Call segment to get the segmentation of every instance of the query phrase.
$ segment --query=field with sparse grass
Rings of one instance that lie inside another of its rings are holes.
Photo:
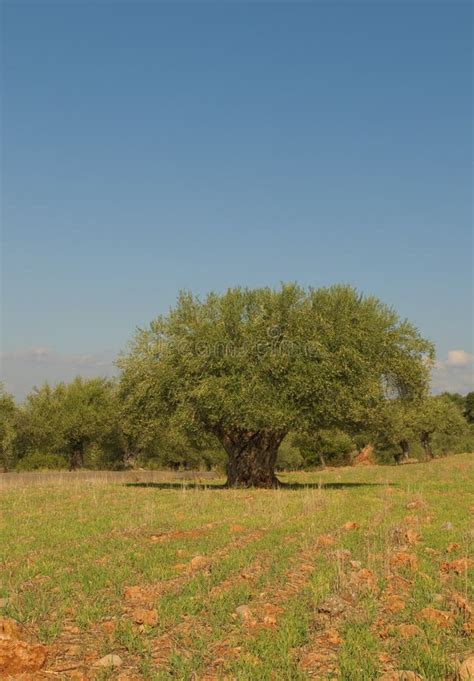
[[[26,673],[26,679],[195,679],[201,681],[215,679],[337,679],[358,680],[402,677],[382,675],[393,670],[409,670],[428,681],[455,679],[460,661],[473,652],[472,579],[468,577],[472,564],[473,456],[465,454],[418,465],[350,468],[279,476],[291,486],[276,490],[230,490],[219,488],[220,481],[173,481],[173,476],[152,482],[108,476],[49,478],[29,485],[27,474],[0,485],[0,615],[18,620],[25,640],[46,645],[47,658],[40,671]],[[120,667],[96,666],[109,653],[120,657]]]

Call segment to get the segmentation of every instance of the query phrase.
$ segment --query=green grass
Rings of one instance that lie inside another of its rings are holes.
[[[473,509],[473,456],[465,454],[424,464],[399,467],[348,468],[280,476],[295,485],[293,489],[236,491],[178,483],[176,488],[128,485],[101,481],[38,485],[0,490],[0,596],[11,599],[1,614],[15,618],[50,648],[46,671],[66,679],[73,669],[94,678],[115,678],[121,673],[136,679],[288,679],[325,678],[354,680],[376,679],[387,669],[410,669],[428,681],[454,679],[457,666],[470,647],[465,627],[467,615],[455,606],[455,595],[471,599],[469,574],[440,571],[443,563],[472,555],[469,514]],[[402,611],[387,610],[390,580],[396,574],[406,579]],[[418,618],[419,611],[427,606],[453,614],[448,627],[442,628]],[[119,654],[124,663],[119,671],[94,671],[93,663],[107,653]],[[140,627],[134,620],[136,607],[157,610],[158,624]],[[417,556],[417,569],[394,565],[394,556],[401,551]],[[420,637],[403,638],[396,626],[409,623],[420,626]],[[138,601],[126,599],[124,589],[131,586],[142,588]],[[252,617],[244,621],[234,612],[239,605],[249,605]],[[418,531],[420,542],[405,546],[408,527]],[[189,569],[191,559],[198,555],[207,559],[196,570]],[[335,597],[345,604],[341,613],[326,605]],[[371,582],[367,588],[360,582],[363,568],[370,570]],[[321,545],[320,535],[331,535],[333,545]],[[348,520],[359,524],[355,531],[342,529]],[[447,554],[448,544],[459,545]],[[340,640],[330,639],[335,630]]]

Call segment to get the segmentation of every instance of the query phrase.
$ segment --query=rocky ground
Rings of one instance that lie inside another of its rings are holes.
[[[468,520],[474,509],[472,455],[463,455],[405,467],[368,466],[286,476],[293,488],[273,490],[224,490],[211,480],[202,483],[84,480],[6,487],[0,492],[0,677],[22,679],[193,679],[197,680],[246,679],[449,680],[474,678],[472,575],[472,532]]]

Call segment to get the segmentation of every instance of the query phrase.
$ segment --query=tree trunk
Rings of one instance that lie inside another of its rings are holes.
[[[70,456],[69,466],[69,470],[73,471],[79,468],[82,468],[84,464],[84,444],[80,444],[74,448]]]
[[[430,460],[434,458],[434,453],[431,446],[431,434],[427,432],[422,432],[420,437],[421,443],[425,453],[426,457]]]
[[[399,442],[400,449],[401,447],[401,452],[397,455],[395,455],[396,460],[397,464],[400,463],[401,459],[405,459],[405,460],[409,458],[409,444],[407,440],[404,439]]]
[[[262,430],[253,432],[249,431],[216,429],[216,434],[223,446],[228,456],[227,473],[227,487],[249,487],[272,488],[278,486],[279,482],[275,474],[275,466],[279,446],[286,434],[279,431]]]

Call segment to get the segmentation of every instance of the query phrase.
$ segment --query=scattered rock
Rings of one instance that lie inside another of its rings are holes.
[[[362,566],[361,562],[356,560],[351,560],[350,563],[351,568],[355,570],[360,570]]]
[[[333,536],[329,534],[323,534],[318,537],[316,542],[318,547],[325,548],[331,547],[335,544],[335,540]]]
[[[417,500],[410,501],[412,502],[407,503],[406,508],[410,510],[411,509],[418,509],[423,507],[424,505],[421,501]]]
[[[350,577],[350,581],[354,588],[361,591],[374,591],[376,587],[374,575],[372,571],[366,568],[364,568],[355,572],[351,573]]]
[[[240,605],[242,606],[238,606],[235,610],[235,613],[244,621],[249,621],[252,617],[252,613],[250,607],[246,605]]]
[[[96,667],[106,667],[104,668],[118,667],[122,665],[122,660],[119,655],[113,654],[108,654],[97,661],[94,665]]]
[[[463,661],[459,669],[459,677],[461,681],[470,681],[474,680],[474,655],[471,655]]]
[[[412,624],[401,624],[397,626],[398,632],[402,638],[406,639],[423,635],[422,629],[416,625]]]
[[[0,617],[0,640],[23,639],[23,629],[19,623],[15,619]]]
[[[390,563],[392,567],[405,567],[411,570],[416,571],[418,567],[417,558],[415,555],[410,553],[401,551],[394,554],[391,558]]]
[[[449,627],[452,624],[453,616],[451,612],[438,610],[430,607],[423,608],[418,614],[417,618],[425,621],[435,626],[445,628]]]
[[[133,612],[132,617],[135,623],[142,625],[151,626],[155,626],[158,622],[158,614],[156,610],[141,609],[137,609]]]
[[[173,569],[179,572],[182,572],[186,570],[188,566],[186,563],[176,563],[173,567]]]
[[[452,523],[448,521],[449,522],[444,523],[441,527],[442,527],[442,529],[449,531],[453,530],[453,526],[454,527]]]
[[[124,596],[126,600],[137,600],[141,599],[143,595],[143,591],[141,587],[137,586],[126,586],[124,589]]]
[[[468,636],[473,637],[474,635],[474,615],[471,614],[468,619],[464,623],[462,627],[464,633]]]
[[[103,629],[105,633],[110,635],[115,631],[117,624],[114,620],[106,620],[102,625],[102,629]]]
[[[410,671],[400,670],[402,671],[393,671],[384,673],[383,675],[379,677],[379,681],[422,681],[421,677],[414,672]]]
[[[470,568],[474,567],[474,560],[465,557],[449,562],[443,563],[441,567],[441,571],[447,573],[452,571],[459,575],[464,574]]]
[[[338,617],[339,616],[346,611],[348,607],[348,603],[338,596],[334,594],[327,597],[317,608],[318,613],[328,614],[334,617]]]
[[[344,549],[336,549],[333,553],[334,558],[339,561],[342,562],[346,561],[350,557],[351,553],[350,550]]]
[[[343,529],[346,531],[351,531],[359,529],[360,525],[356,522],[352,521],[349,521],[344,524]]]
[[[33,645],[23,641],[7,639],[2,639],[0,642],[0,677],[3,678],[16,674],[37,672],[44,666],[47,655],[47,651],[46,647],[40,644]]]
[[[404,599],[397,595],[393,594],[387,597],[385,603],[385,608],[388,612],[392,613],[396,613],[402,611],[405,607],[406,603],[405,603]]]
[[[472,612],[472,608],[470,604],[466,598],[460,594],[453,592],[452,595],[452,601],[455,607],[460,611],[469,614]]]
[[[407,529],[405,533],[405,538],[406,542],[410,545],[414,545],[420,542],[421,538],[419,534],[416,530],[411,529]]]
[[[207,566],[209,562],[207,558],[206,557],[201,555],[196,555],[190,562],[190,569],[193,570],[197,570],[203,568]]]
[[[459,548],[459,544],[455,542],[449,543],[446,549],[447,553],[451,553]]]

